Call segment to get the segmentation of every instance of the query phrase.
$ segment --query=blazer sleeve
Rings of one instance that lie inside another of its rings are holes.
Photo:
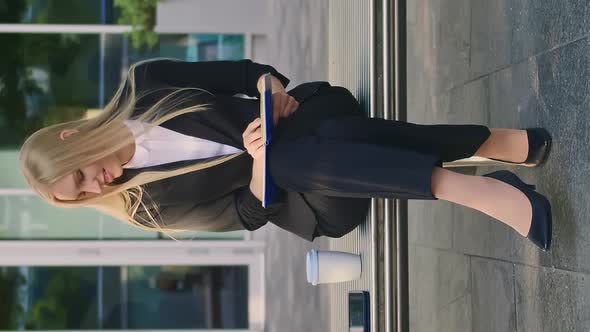
[[[161,226],[167,229],[216,232],[232,231],[245,229],[251,231],[258,229],[270,221],[276,221],[283,203],[277,203],[263,208],[260,201],[254,196],[248,187],[244,187],[222,197],[209,202],[194,203],[186,202],[175,204],[167,204],[156,210],[148,207],[150,215],[154,216]],[[143,225],[156,228],[149,221],[148,215],[143,205],[138,208],[136,217]]]
[[[285,87],[289,84],[289,79],[280,73],[272,66],[256,63],[248,59],[234,61],[212,61],[190,62],[174,60],[156,60],[146,62],[137,66],[135,70],[135,79],[141,81],[145,80],[160,85],[179,87],[202,88],[214,94],[223,94],[234,95],[239,93],[254,97],[260,97],[256,86],[260,76],[266,73],[270,73],[279,79]]]
[[[156,210],[150,207],[148,212],[157,219],[156,220],[160,226],[166,229],[180,231],[184,230],[193,231],[222,232],[241,230],[245,230],[236,209],[234,194],[231,193],[218,199],[207,202],[194,203],[186,202],[161,206]],[[143,207],[137,209],[136,218],[144,225],[151,228],[156,228],[153,224],[149,222],[148,215]]]
[[[245,187],[238,190],[235,196],[236,200],[235,205],[241,221],[245,229],[252,231],[264,226],[268,221],[276,221],[278,218],[280,210],[283,205],[282,201],[275,204],[268,205],[266,208],[262,207],[262,203],[251,191],[249,187]]]

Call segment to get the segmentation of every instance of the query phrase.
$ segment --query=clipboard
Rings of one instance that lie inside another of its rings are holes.
[[[271,75],[267,73],[263,75],[262,86],[260,105],[261,131],[264,144],[263,161],[263,195],[262,206],[266,208],[269,204],[273,204],[278,201],[279,191],[268,170],[268,150],[270,143],[271,145],[274,124],[273,121],[273,109],[271,83]]]

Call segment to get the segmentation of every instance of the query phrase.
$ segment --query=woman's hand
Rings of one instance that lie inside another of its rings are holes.
[[[261,122],[260,118],[257,118],[249,124],[245,130],[243,134],[243,142],[245,147],[254,160],[262,160],[263,156],[264,148],[263,149],[264,143],[262,139]]]
[[[283,118],[287,117],[291,114],[296,111],[299,106],[299,104],[297,100],[285,92],[276,92],[278,93],[273,93],[272,97],[273,105],[273,122],[275,126],[278,124],[279,118]]]
[[[285,89],[281,82],[275,77],[271,75],[271,86],[273,106],[273,124],[276,126],[280,118],[284,118],[287,117],[296,110],[300,106],[297,100],[291,96],[287,94]],[[262,88],[263,84],[262,83],[264,75],[258,79],[257,84],[257,88],[260,94],[264,93]]]
[[[264,162],[263,158],[264,150],[264,143],[262,138],[261,123],[261,118],[257,118],[248,125],[243,134],[243,139],[244,145],[248,152],[253,157],[252,176],[249,187],[254,196],[261,201],[263,196],[263,176]]]

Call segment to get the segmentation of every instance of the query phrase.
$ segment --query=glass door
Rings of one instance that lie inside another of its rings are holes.
[[[7,318],[0,325],[0,330],[61,330],[189,330],[206,331],[219,330],[242,331],[262,331],[264,326],[263,243],[248,241],[192,241],[188,242],[148,241],[0,241],[0,292],[3,298],[0,308],[0,315]]]

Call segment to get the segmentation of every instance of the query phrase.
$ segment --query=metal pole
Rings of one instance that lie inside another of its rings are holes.
[[[384,269],[383,273],[384,277],[384,307],[385,311],[384,324],[384,332],[393,332],[395,327],[396,315],[394,300],[395,299],[394,284],[394,258],[395,224],[396,222],[394,213],[393,200],[389,199],[384,199],[384,223],[383,227],[384,237],[383,249],[384,261],[383,265]],[[394,119],[396,105],[394,99],[393,89],[394,73],[392,63],[390,59],[392,59],[392,36],[393,26],[392,21],[393,19],[390,1],[382,1],[382,39],[383,73],[383,117],[386,119]]]
[[[378,287],[378,244],[379,238],[377,230],[377,221],[378,217],[377,212],[377,199],[372,198],[370,211],[371,237],[371,252],[370,256],[373,269],[372,277],[370,281],[370,289],[374,291],[370,295],[370,327],[371,331],[378,331],[378,311],[379,295],[377,291]],[[375,0],[371,0],[369,3],[369,22],[370,26],[369,31],[369,69],[369,92],[370,110],[369,108],[370,117],[375,117],[377,112],[376,84],[377,86],[375,71],[376,71],[375,60],[376,53],[375,48],[375,31],[376,27],[375,16]]]
[[[396,262],[396,292],[397,332],[405,332],[409,331],[409,309],[408,264],[408,234],[407,201],[403,200],[396,200]],[[407,50],[406,45],[406,0],[395,0],[394,5],[395,31],[394,35],[395,59],[395,119],[401,121],[407,121],[407,91],[406,54]]]

